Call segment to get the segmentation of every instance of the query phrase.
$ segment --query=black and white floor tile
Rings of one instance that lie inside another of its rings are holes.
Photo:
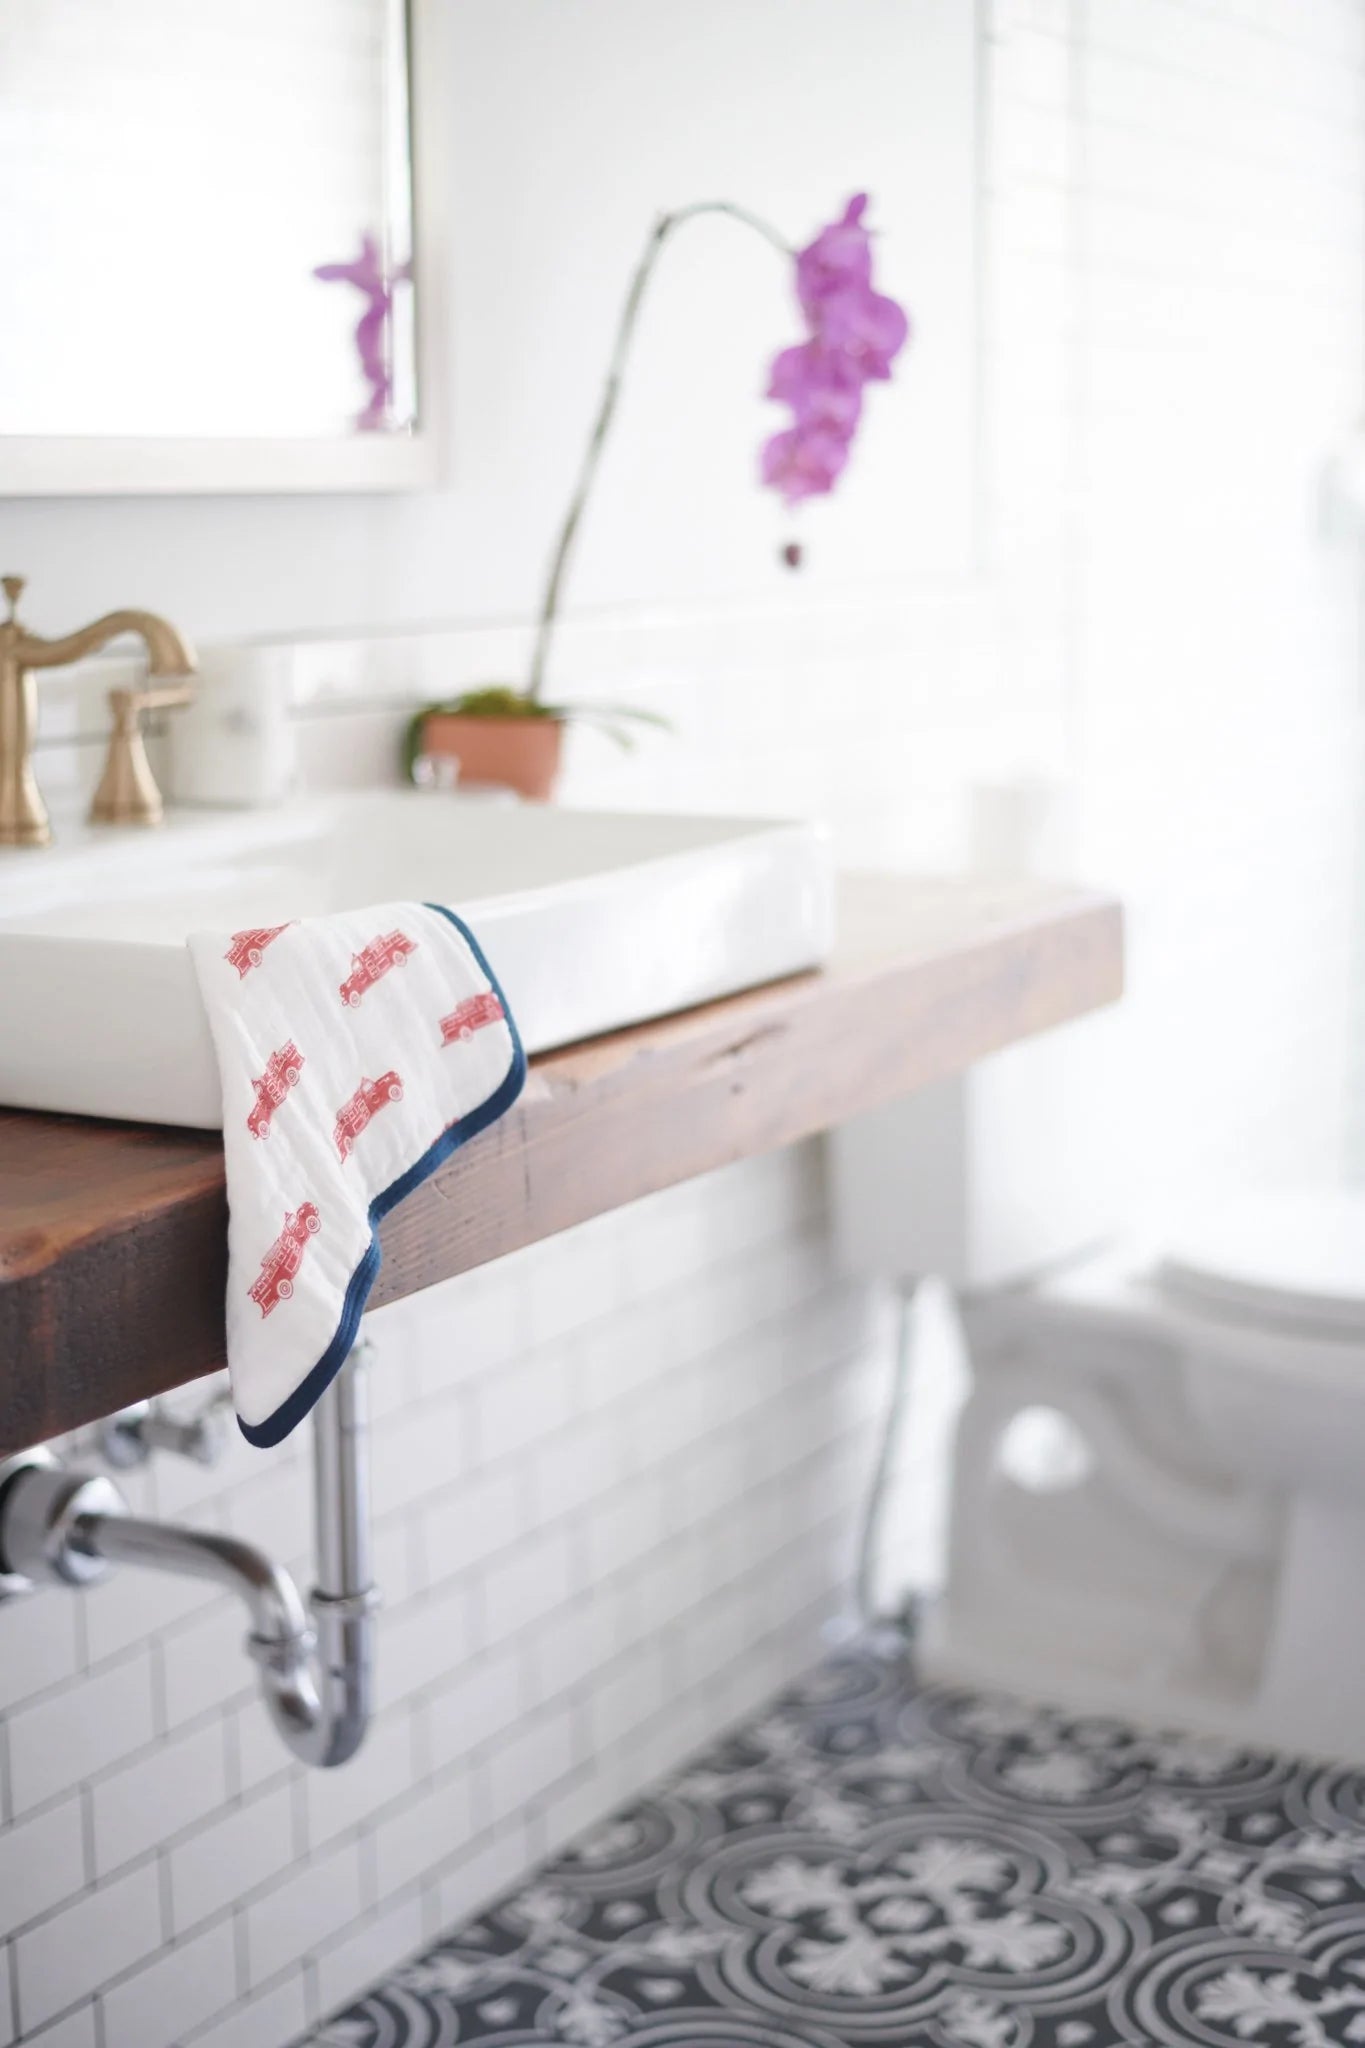
[[[1365,2041],[1365,1776],[1186,1736],[1153,1737],[1104,1718],[1079,1719],[1002,1698],[914,1687],[905,1667],[858,1657],[827,1666],[637,1806],[611,1820],[481,1918],[453,1932],[312,2036],[316,2048],[540,2048],[920,2048],[1098,2048],[1142,2044],[1323,2048]]]

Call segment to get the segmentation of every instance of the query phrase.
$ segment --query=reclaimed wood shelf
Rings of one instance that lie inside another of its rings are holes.
[[[848,878],[841,887],[839,948],[826,968],[533,1059],[521,1101],[400,1206],[381,1227],[383,1264],[371,1305],[389,1302],[672,1183],[823,1130],[1119,997],[1123,970],[1122,915],[1113,901],[1062,887],[880,876]],[[222,1145],[217,1134],[0,1110],[0,1454],[32,1444],[222,1366],[227,1213]]]

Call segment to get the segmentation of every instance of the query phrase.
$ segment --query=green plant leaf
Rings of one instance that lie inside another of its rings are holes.
[[[571,702],[553,707],[553,714],[571,722],[576,720],[592,722],[623,721],[649,726],[665,731],[674,731],[673,722],[663,714],[641,708],[611,703]]]
[[[439,707],[427,707],[464,715],[503,718],[543,718],[557,715],[551,708],[531,697],[524,691],[505,685],[492,685],[469,691]]]

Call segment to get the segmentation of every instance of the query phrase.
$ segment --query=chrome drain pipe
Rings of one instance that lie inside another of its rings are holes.
[[[100,1476],[65,1470],[42,1451],[9,1461],[0,1471],[0,1569],[8,1591],[45,1584],[89,1585],[119,1563],[208,1579],[242,1598],[251,1623],[246,1648],[257,1664],[265,1705],[286,1746],[306,1764],[329,1769],[345,1762],[359,1750],[371,1715],[375,1590],[371,1582],[363,1346],[359,1346],[316,1405],[312,1423],[317,1584],[306,1609],[292,1576],[255,1547],[238,1539],[129,1515],[114,1482]]]

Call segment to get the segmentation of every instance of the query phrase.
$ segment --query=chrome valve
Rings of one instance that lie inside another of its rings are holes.
[[[162,1450],[208,1467],[217,1463],[227,1446],[229,1395],[216,1395],[197,1415],[181,1420],[145,1400],[118,1411],[100,1427],[100,1451],[106,1463],[123,1471],[145,1464],[153,1451]]]

